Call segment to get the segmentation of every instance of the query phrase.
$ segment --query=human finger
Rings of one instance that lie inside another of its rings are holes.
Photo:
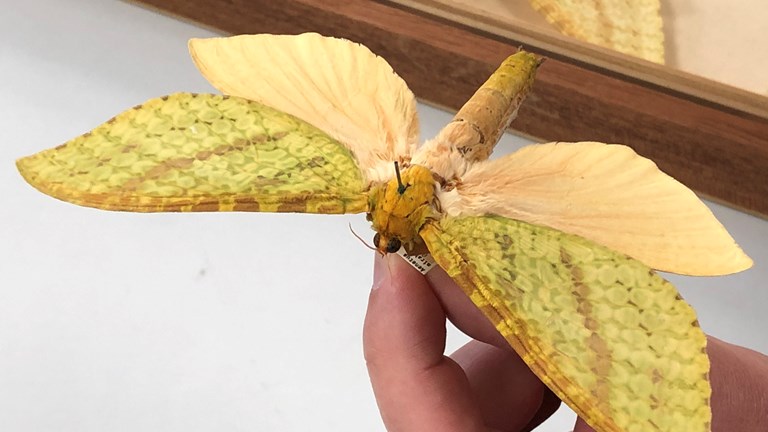
[[[589,426],[583,419],[579,417],[576,422],[574,427],[573,432],[595,432],[594,429]]]
[[[522,431],[528,426],[532,428],[531,422],[542,407],[546,388],[514,352],[477,341],[471,341],[450,356],[463,368],[469,382],[473,397],[479,407],[484,423],[492,428],[504,431]],[[551,409],[549,414],[555,411]]]
[[[708,335],[707,351],[711,365],[709,376],[712,390],[711,400],[712,418],[712,431],[768,431],[768,356],[746,348],[728,343]]]
[[[457,357],[464,352],[458,352],[451,356],[460,363],[465,370],[472,386],[476,386],[477,397],[486,422],[494,426],[507,425],[500,428],[505,430],[519,420],[516,415],[510,415],[511,409],[517,414],[525,412],[521,417],[528,417],[528,421],[522,430],[531,430],[551,416],[559,407],[561,402],[530,370],[496,329],[455,282],[441,268],[435,268],[427,274],[427,279],[440,301],[449,319],[463,332],[479,342],[471,345],[470,350],[480,350],[481,343],[487,344],[488,360],[480,358],[477,364],[494,365],[486,368],[469,366],[463,357]],[[505,376],[509,385],[499,386],[481,384],[488,379],[492,380],[492,376]],[[531,416],[529,411],[531,405],[526,405],[522,410],[518,408],[518,396],[531,397],[526,403],[539,408]],[[526,387],[516,389],[515,380],[518,384],[525,383]],[[499,350],[491,350],[490,346]]]
[[[397,256],[388,255],[376,258],[374,269],[374,287],[370,294],[363,334],[365,356],[373,388],[383,420],[388,430],[400,432],[432,430],[466,432],[485,430],[479,410],[473,401],[469,383],[461,367],[443,354],[445,347],[445,312],[424,277]]]

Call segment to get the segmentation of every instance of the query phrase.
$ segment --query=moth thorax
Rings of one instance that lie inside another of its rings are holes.
[[[372,190],[370,200],[370,217],[373,228],[377,233],[374,239],[374,245],[381,254],[396,252],[402,245],[408,253],[423,253],[424,247],[418,232],[428,219],[435,216],[434,204],[436,183],[430,170],[422,166],[413,165],[402,170],[399,176],[394,176],[389,182],[379,185]]]

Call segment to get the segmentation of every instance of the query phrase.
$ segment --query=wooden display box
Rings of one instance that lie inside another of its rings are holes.
[[[652,159],[664,170],[706,197],[764,217],[768,215],[768,98],[663,67],[522,26],[501,22],[493,17],[450,8],[435,1],[305,0],[137,0],[142,4],[229,33],[276,33],[293,34],[312,31],[361,42],[388,60],[421,100],[456,111],[502,60],[520,46],[549,58],[540,69],[534,89],[512,126],[514,130],[543,141],[597,141],[627,144],[643,155]]]

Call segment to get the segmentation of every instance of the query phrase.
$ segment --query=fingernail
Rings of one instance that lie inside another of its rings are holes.
[[[381,287],[386,281],[389,277],[390,272],[388,264],[388,256],[383,256],[378,253],[375,253],[374,263],[373,278],[372,290],[375,290]]]

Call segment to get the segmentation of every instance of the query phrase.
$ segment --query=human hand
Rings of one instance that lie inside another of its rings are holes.
[[[364,331],[364,347],[370,377],[385,426],[391,431],[426,431],[431,430],[464,432],[493,430],[518,432],[531,430],[551,415],[560,406],[560,401],[534,374],[448,275],[437,267],[424,277],[399,257],[390,254],[375,260],[374,287],[370,296]],[[474,339],[449,357],[444,356],[447,317],[460,329]],[[587,432],[593,430],[582,423],[577,427],[576,432]]]
[[[374,286],[370,296],[364,331],[364,351],[371,380],[384,423],[389,431],[402,432],[436,430],[450,432],[495,431],[528,432],[552,415],[560,404],[559,399],[535,376],[490,323],[443,270],[435,267],[425,278],[398,256],[375,257]],[[712,365],[710,376],[712,387],[713,431],[768,431],[768,356],[709,337],[708,352]],[[444,356],[447,317],[460,329],[474,339],[449,357]],[[574,432],[594,432],[581,418],[574,425]]]

